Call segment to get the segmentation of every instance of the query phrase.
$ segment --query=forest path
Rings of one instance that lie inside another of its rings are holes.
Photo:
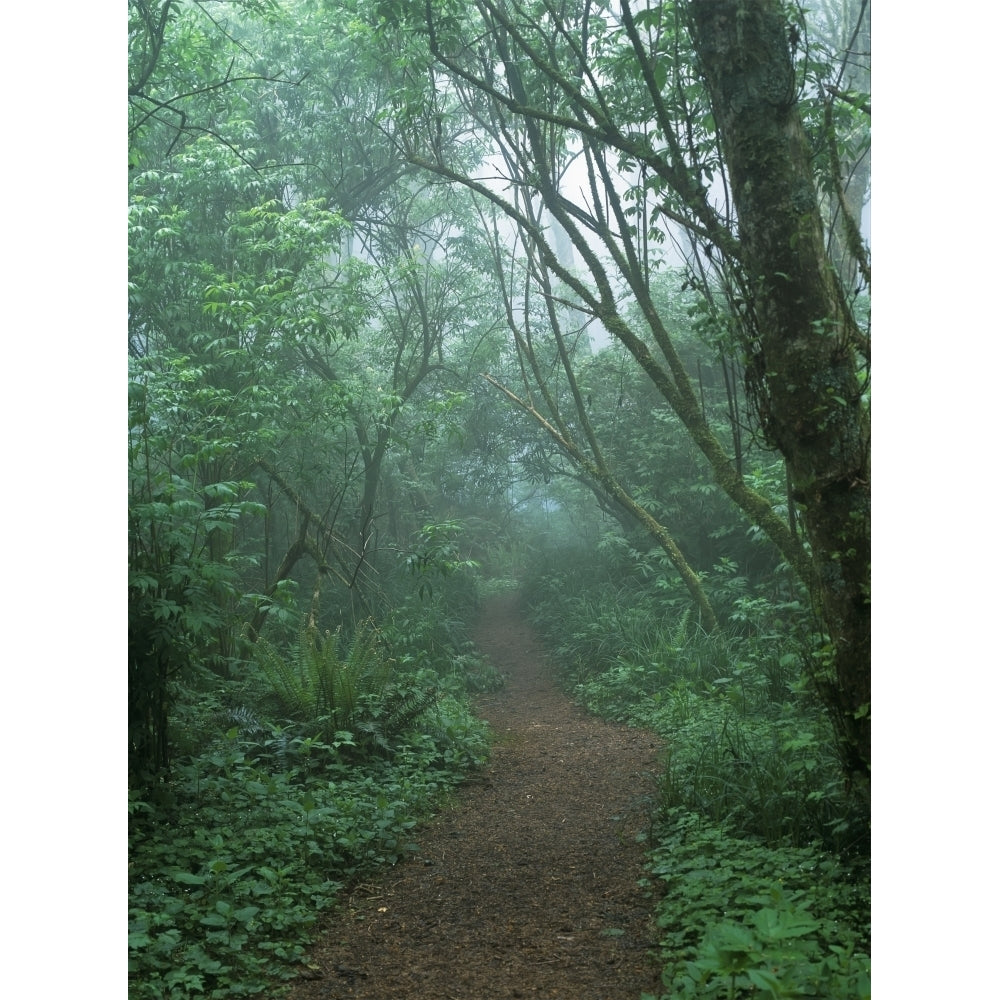
[[[418,833],[419,854],[387,872],[377,883],[357,886],[344,908],[331,916],[309,958],[317,978],[295,982],[289,1000],[504,1000],[523,997],[568,1000],[637,1000],[643,990],[659,993],[659,968],[649,953],[657,937],[649,901],[636,884],[642,876],[643,847],[635,838],[648,822],[648,801],[654,791],[659,747],[654,735],[589,717],[557,688],[530,627],[518,612],[519,594],[492,597],[482,610],[474,638],[508,681],[501,691],[477,698],[477,712],[490,723],[497,738],[488,766],[455,792],[454,801]]]

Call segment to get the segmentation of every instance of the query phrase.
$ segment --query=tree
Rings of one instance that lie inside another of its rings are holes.
[[[227,0],[223,5],[177,0],[129,0],[129,126],[129,168],[144,165],[148,157],[171,153],[179,145],[203,135],[212,135],[238,150],[239,136],[218,127],[217,116],[231,95],[226,92],[253,81],[264,80],[274,85],[295,85],[284,76],[264,76],[252,71],[233,73],[241,49],[230,31],[228,14],[266,20],[276,17],[276,0]],[[193,9],[200,17],[185,16]],[[223,74],[219,72],[221,64],[229,67]]]
[[[407,454],[446,429],[463,401],[469,361],[496,321],[484,303],[475,244],[464,238],[460,220],[468,205],[444,197],[443,185],[412,181],[414,168],[370,170],[392,147],[361,113],[377,108],[385,75],[376,63],[354,63],[347,45],[309,86],[278,86],[268,66],[285,62],[302,79],[326,57],[321,29],[289,34],[287,26],[240,15],[273,6],[248,3],[225,7],[172,3],[130,6],[133,54],[130,202],[129,350],[130,362],[130,760],[135,777],[150,781],[170,764],[170,706],[180,686],[231,677],[268,621],[283,615],[296,588],[313,595],[312,608],[333,591],[331,618],[372,614],[380,598],[380,572],[404,570],[408,546],[427,523],[429,480],[420,481],[421,496],[400,484],[417,479]],[[343,161],[342,134],[356,135],[360,161]]]
[[[468,5],[440,2],[376,5],[383,31],[398,47],[409,32],[411,59],[426,65],[439,113],[475,123],[496,150],[479,171],[460,168],[439,153],[432,131],[419,128],[430,100],[426,92],[409,95],[418,112],[400,150],[411,162],[470,188],[515,224],[540,267],[531,276],[543,297],[556,294],[617,337],[667,401],[705,457],[720,486],[750,521],[764,530],[811,591],[828,638],[830,674],[818,670],[819,688],[842,730],[845,768],[864,782],[870,769],[868,340],[851,304],[856,290],[843,287],[830,260],[813,163],[831,141],[822,63],[804,63],[795,43],[803,28],[797,14],[774,0],[700,0],[634,7],[629,3],[481,0]],[[708,424],[665,317],[650,294],[650,274],[668,261],[669,239],[685,254],[691,284],[700,289],[731,349],[738,351],[762,434],[785,458],[794,498],[803,510],[805,541],[739,471],[732,455]],[[582,266],[570,266],[555,234],[565,234]],[[643,321],[631,321],[622,306],[634,301]],[[571,162],[579,166],[569,194]]]
[[[752,351],[748,371],[765,435],[784,456],[811,545],[815,587],[822,618],[830,637],[835,680],[823,680],[825,696],[844,726],[849,771],[863,775],[870,767],[870,424],[866,402],[867,372],[858,359],[868,360],[870,351],[828,257],[811,163],[811,146],[798,108],[795,73],[789,51],[787,18],[778,3],[735,4],[728,0],[701,0],[691,5],[692,33],[717,122],[740,228],[740,245],[732,260],[753,295],[742,334]]]

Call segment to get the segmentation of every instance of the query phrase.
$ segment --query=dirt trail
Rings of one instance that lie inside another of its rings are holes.
[[[359,886],[343,910],[331,918],[310,957],[318,978],[296,982],[289,1000],[504,1000],[523,997],[568,1000],[637,1000],[643,990],[657,993],[660,975],[648,953],[655,939],[650,902],[636,885],[642,874],[642,847],[634,837],[647,823],[647,799],[653,792],[658,746],[653,735],[589,718],[560,692],[546,670],[538,643],[518,612],[518,595],[506,595],[489,600],[478,623],[476,641],[508,680],[502,691],[478,698],[477,707],[499,738],[488,766],[456,793],[455,802],[419,833],[419,855],[386,873],[377,884]]]

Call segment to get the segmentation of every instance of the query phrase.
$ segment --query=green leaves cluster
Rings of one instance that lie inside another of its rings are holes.
[[[211,412],[220,395],[198,387],[201,375],[187,367],[183,358],[175,358],[156,368],[133,365],[129,389],[129,777],[143,783],[170,764],[169,717],[178,685],[192,681],[205,668],[225,675],[236,652],[233,642],[242,561],[231,543],[240,524],[263,513],[262,505],[248,497],[253,484],[224,477],[235,442],[217,434]]]
[[[434,576],[447,577],[457,572],[479,569],[479,563],[472,559],[462,558],[460,548],[460,534],[463,526],[454,520],[435,524],[426,524],[420,530],[416,549],[405,556],[405,565],[411,575],[419,578],[418,595],[422,599],[433,595],[433,580]]]
[[[321,634],[315,624],[307,622],[300,629],[297,643],[291,655],[285,657],[266,639],[259,640],[255,650],[256,662],[271,684],[276,707],[283,717],[298,722],[321,726],[322,735],[328,739],[334,732],[353,729],[358,698],[363,693],[379,694],[389,681],[391,664],[377,649],[377,634],[369,625],[363,625],[357,629],[346,655],[341,654],[341,637],[339,632]]]
[[[768,848],[735,836],[732,832],[681,808],[663,814],[648,866],[661,895],[657,915],[664,966],[663,980],[671,996],[736,998],[813,996],[844,1000],[862,1000],[870,996],[870,891],[866,868],[848,864],[813,848]]]
[[[154,800],[135,797],[130,801],[129,942],[130,996],[135,1000],[187,1000],[192,997],[219,998],[260,994],[274,981],[294,976],[319,913],[336,901],[338,891],[350,880],[397,861],[414,850],[413,830],[438,795],[461,778],[463,770],[484,760],[487,745],[483,726],[470,719],[465,708],[452,701],[432,728],[388,760],[373,758],[363,765],[347,763],[340,748],[351,745],[274,732],[266,740],[241,737],[237,726],[218,736],[212,747],[175,766],[173,781],[161,785]]]
[[[278,640],[298,617],[297,594],[342,589],[323,605],[329,625],[386,610],[401,575],[397,553],[428,518],[426,508],[475,461],[446,455],[462,425],[466,336],[483,342],[490,323],[473,246],[454,224],[468,205],[426,185],[396,187],[398,158],[385,155],[385,138],[372,120],[386,68],[357,58],[345,19],[316,7],[237,3],[210,12],[203,5],[130,3],[132,141],[129,210],[130,499],[130,742],[135,774],[154,775],[170,766],[173,709],[206,666],[222,677],[239,673],[262,632]],[[361,695],[374,741],[381,731],[415,712],[415,696],[374,681]],[[356,141],[356,162],[345,163],[344,136]],[[307,76],[317,59],[333,77]],[[295,84],[271,66],[295,67]],[[343,729],[328,711],[328,737]],[[465,352],[453,368],[451,351]]]
[[[865,850],[868,827],[861,806],[845,792],[832,725],[808,689],[812,672],[810,619],[796,603],[771,599],[744,579],[737,585],[726,567],[715,582],[732,607],[730,628],[707,633],[694,622],[678,582],[661,571],[658,575],[631,549],[617,546],[595,556],[580,551],[572,564],[553,572],[551,559],[529,586],[533,621],[550,643],[569,689],[587,708],[606,717],[650,727],[668,740],[661,791],[665,807],[683,806],[767,843],[806,845],[818,841],[835,850]],[[598,579],[617,550],[622,576],[611,580]]]

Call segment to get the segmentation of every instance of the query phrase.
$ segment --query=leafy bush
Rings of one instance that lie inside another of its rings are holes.
[[[271,686],[270,695],[279,714],[292,722],[306,724],[328,743],[342,733],[352,734],[354,744],[363,752],[389,752],[395,739],[407,730],[420,715],[435,703],[439,692],[433,672],[394,675],[392,661],[382,649],[378,632],[368,624],[358,628],[346,652],[342,654],[339,632],[321,634],[316,626],[307,622],[301,629],[296,647],[289,655],[283,655],[266,640],[258,641],[255,660]]]
[[[461,557],[460,539],[465,526],[456,519],[440,523],[424,525],[418,533],[414,549],[404,558],[404,564],[410,575],[418,579],[418,594],[421,599],[433,596],[435,578],[441,579],[479,569],[477,561]]]
[[[482,656],[468,637],[464,621],[451,613],[451,603],[447,604],[438,593],[425,600],[411,597],[401,603],[382,625],[380,631],[383,641],[391,651],[398,671],[411,672],[422,669],[433,670],[447,690],[478,692],[499,690],[503,685],[503,678],[489,660]]]
[[[831,850],[864,850],[867,834],[867,817],[845,790],[833,732],[827,717],[804,690],[805,644],[793,633],[789,638],[774,634],[769,627],[776,614],[791,614],[789,607],[772,607],[750,627],[744,621],[708,634],[693,621],[689,608],[665,619],[658,595],[611,583],[581,587],[588,574],[570,575],[549,570],[532,584],[532,618],[551,644],[569,690],[590,710],[605,717],[648,727],[662,734],[668,745],[662,791],[667,806],[682,805],[745,834],[776,844],[808,845],[818,840]],[[753,602],[741,605],[748,615]]]
[[[870,896],[868,867],[860,863],[848,864],[815,848],[771,848],[735,836],[724,827],[685,810],[674,809],[665,813],[658,831],[658,844],[650,854],[649,870],[662,893],[657,916],[664,967],[663,980],[672,997],[822,997],[831,1000],[859,1000],[870,997]]]
[[[129,361],[128,571],[129,767],[130,783],[153,782],[170,764],[172,715],[181,687],[208,670],[225,677],[238,657],[238,617],[234,611],[241,597],[239,569],[250,561],[235,542],[238,527],[266,512],[263,504],[249,500],[253,482],[230,480],[219,475],[225,458],[238,448],[236,439],[218,426],[214,414],[228,410],[232,399],[223,389],[211,386],[211,366],[199,367],[182,354],[166,353]]]
[[[687,720],[673,728],[665,757],[661,791],[665,807],[682,805],[711,819],[771,844],[805,845],[818,841],[830,850],[853,852],[866,848],[867,823],[846,794],[827,718],[818,712],[811,716],[793,711],[789,705],[775,716],[738,716],[723,702],[700,699]]]

